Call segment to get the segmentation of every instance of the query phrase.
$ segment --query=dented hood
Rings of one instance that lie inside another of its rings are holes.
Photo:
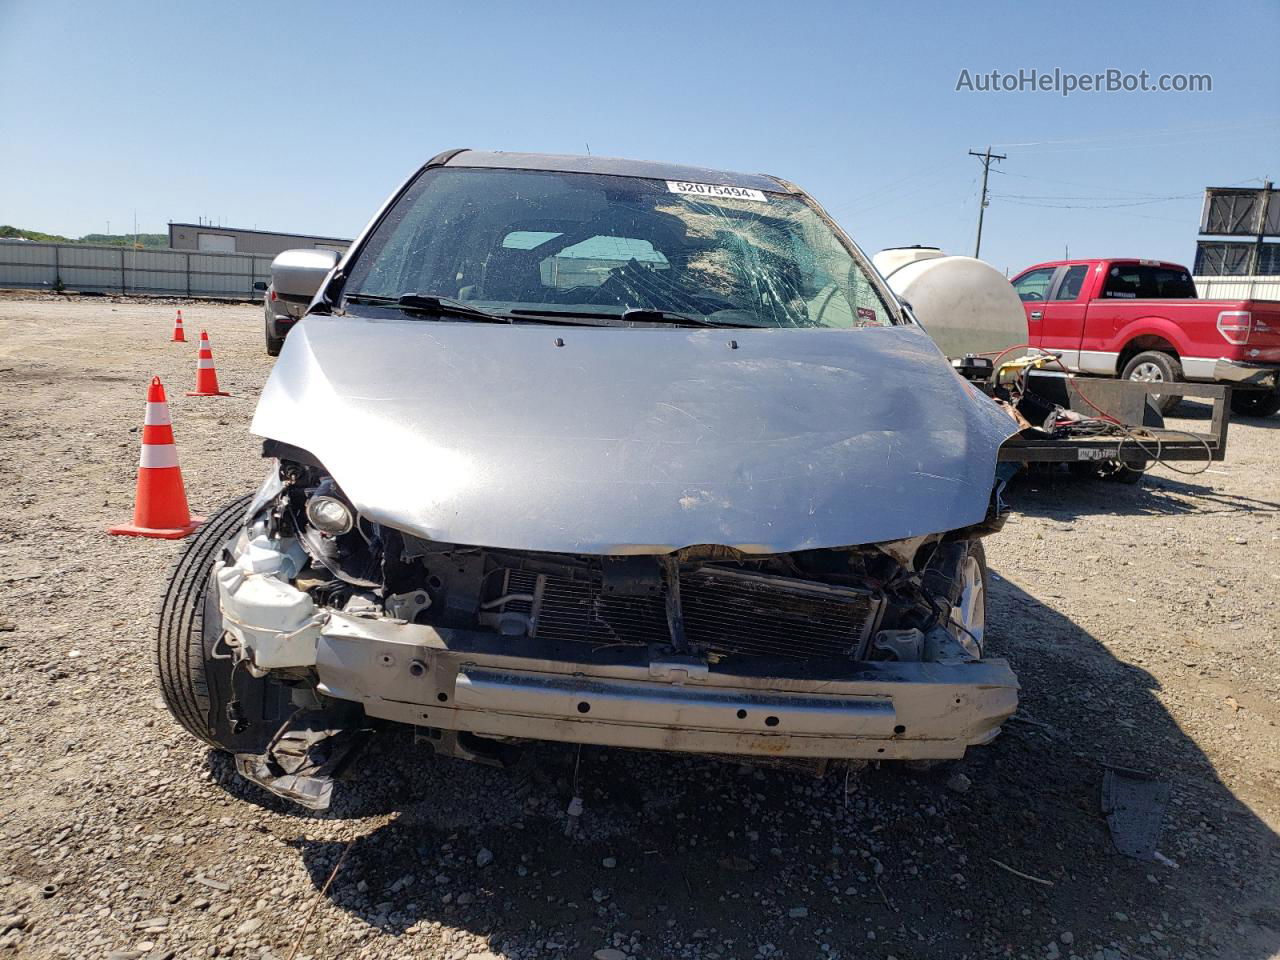
[[[926,334],[917,327],[781,330],[572,327],[310,316],[291,333],[265,387],[252,425],[254,433],[305,449],[325,465],[362,515],[421,537],[454,543],[539,551],[608,554],[669,552],[693,544],[727,545],[748,552],[779,552],[880,542],[953,529],[982,520],[991,495],[998,447],[1016,428],[1012,420],[955,374]]]

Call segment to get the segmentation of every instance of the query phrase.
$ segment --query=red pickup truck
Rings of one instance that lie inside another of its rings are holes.
[[[1280,410],[1280,301],[1199,299],[1189,271],[1181,265],[1151,260],[1097,259],[1058,261],[1033,265],[1011,281],[1026,310],[1030,344],[1058,355],[1069,369],[1083,373],[1145,381],[1192,381],[1229,383],[1233,386],[1231,408],[1237,415],[1269,416]],[[1177,404],[1176,396],[1165,400],[1166,411]]]

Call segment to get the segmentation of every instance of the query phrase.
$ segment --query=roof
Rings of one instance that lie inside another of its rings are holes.
[[[289,231],[279,231],[219,226],[208,224],[193,223],[170,221],[168,225],[170,228],[177,227],[188,227],[202,232],[219,233],[234,233],[292,237],[346,244],[350,244],[354,242],[352,238],[341,238],[318,235],[305,234]]]
[[[588,155],[562,155],[493,151],[480,151],[465,149],[443,154],[432,162],[455,167],[537,170],[636,177],[651,179],[695,182],[739,187],[777,193],[796,193],[795,188],[771,176],[760,174],[747,174],[674,164]]]

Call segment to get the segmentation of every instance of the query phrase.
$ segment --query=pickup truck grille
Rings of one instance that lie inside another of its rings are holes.
[[[811,582],[704,566],[681,574],[680,589],[686,636],[691,646],[716,653],[801,658],[852,656],[858,652],[875,621],[877,601],[865,591]],[[599,576],[570,579],[510,569],[503,571],[501,596],[513,598],[500,606],[500,612],[520,614],[531,622],[533,635],[543,639],[589,643],[593,645],[670,643],[665,593],[641,597],[605,594]]]

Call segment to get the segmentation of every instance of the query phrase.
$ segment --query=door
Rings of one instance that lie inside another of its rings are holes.
[[[1077,264],[1059,268],[1059,273],[1050,287],[1046,298],[1040,308],[1041,315],[1042,347],[1060,355],[1063,363],[1072,370],[1083,369],[1090,365],[1082,363],[1081,349],[1085,331],[1087,300],[1083,295],[1089,264]]]
[[[1052,282],[1057,272],[1058,267],[1042,267],[1030,270],[1015,279],[1012,284],[1022,303],[1027,317],[1028,329],[1028,343],[1038,347],[1042,345],[1043,330],[1042,326],[1043,308]]]
[[[198,250],[205,252],[225,252],[232,253],[236,252],[236,242],[233,236],[200,232],[198,236]]]

